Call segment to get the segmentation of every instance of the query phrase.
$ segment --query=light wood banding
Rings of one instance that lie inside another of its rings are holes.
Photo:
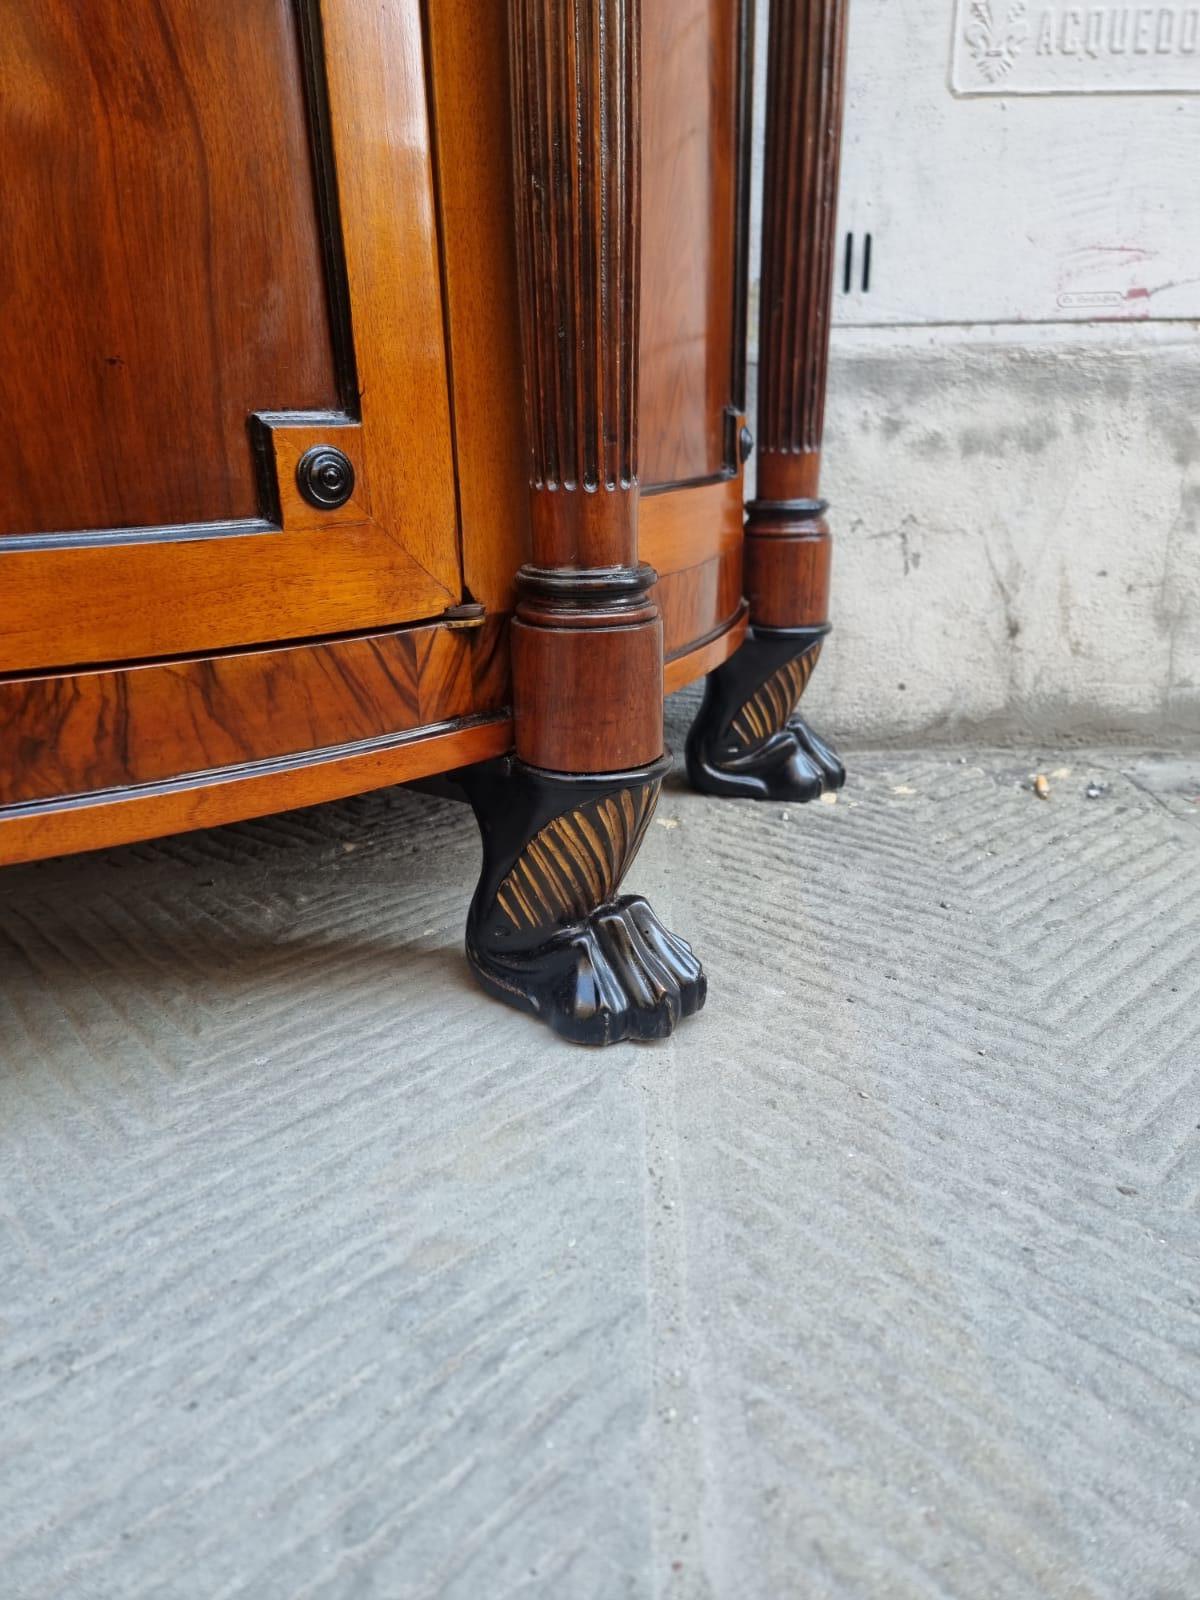
[[[820,653],[819,643],[783,664],[752,695],[732,722],[732,729],[740,745],[749,750],[785,728],[807,685]]]
[[[642,842],[657,802],[661,784],[657,780],[580,806],[549,823],[533,837],[496,892],[498,907],[518,931],[554,926],[586,917],[598,906],[612,899]]]

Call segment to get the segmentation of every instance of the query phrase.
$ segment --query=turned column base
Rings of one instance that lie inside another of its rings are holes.
[[[844,784],[845,768],[834,750],[795,712],[815,665],[830,624],[795,629],[753,628],[735,654],[707,678],[703,703],[687,739],[686,756],[689,781],[697,791],[719,796],[805,803]]]
[[[518,1009],[536,1014],[565,1039],[589,1045],[665,1038],[681,1019],[700,1010],[706,995],[706,977],[687,943],[665,928],[644,898],[616,894],[653,815],[668,758],[629,772],[591,776],[550,773],[508,757],[463,772],[460,779],[477,817],[483,840],[484,864],[468,917],[465,949],[472,969],[486,991]]]

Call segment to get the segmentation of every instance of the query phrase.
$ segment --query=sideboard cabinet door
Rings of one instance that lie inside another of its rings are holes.
[[[462,598],[420,0],[0,0],[0,165],[5,199],[0,255],[4,358],[0,366],[0,672],[204,651],[434,617]]]

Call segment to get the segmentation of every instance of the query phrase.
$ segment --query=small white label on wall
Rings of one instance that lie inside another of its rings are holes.
[[[1153,5],[1044,3],[1040,0],[957,0],[950,86],[959,95],[1038,95],[1086,93],[1200,93],[1200,0],[1171,0]]]

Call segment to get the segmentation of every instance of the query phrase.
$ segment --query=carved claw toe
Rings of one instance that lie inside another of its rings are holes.
[[[572,1042],[595,1045],[661,1039],[669,1036],[681,1018],[696,1013],[705,1002],[706,977],[687,943],[663,927],[646,901],[632,896],[599,907],[583,922],[540,947],[498,956],[478,948],[468,950],[472,964],[485,986],[500,998],[538,1015],[556,1032]]]
[[[836,791],[844,785],[846,774],[844,765],[834,748],[819,735],[802,718],[796,717],[789,722],[789,730],[796,738],[799,744],[821,775],[823,790]]]
[[[707,992],[707,981],[700,963],[687,942],[664,927],[646,901],[639,897],[630,896],[623,902],[628,914],[641,933],[646,944],[654,954],[662,968],[678,988],[680,997],[679,1016],[686,1017],[695,1014],[703,1007]]]

